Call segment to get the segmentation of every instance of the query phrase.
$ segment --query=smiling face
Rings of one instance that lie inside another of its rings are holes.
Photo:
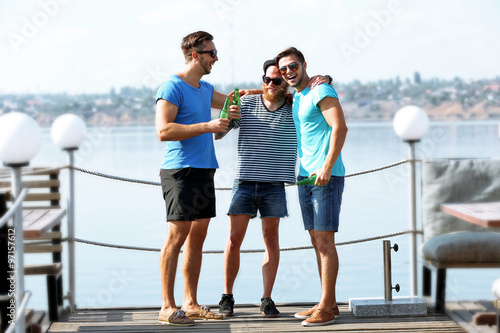
[[[284,57],[279,60],[279,67],[281,74],[286,82],[292,87],[296,88],[300,87],[306,74],[305,73],[305,62],[300,62],[298,58],[294,54]]]
[[[269,101],[273,103],[277,103],[284,99],[288,86],[288,85],[282,78],[277,67],[275,66],[270,66],[267,68],[264,78],[275,79],[274,81],[281,80],[280,84],[276,85],[272,80],[267,80],[269,81],[266,85],[265,81],[263,84],[264,98]]]
[[[210,53],[199,53],[199,63],[202,68],[203,68],[204,72],[204,74],[210,74],[212,68],[216,61],[218,61],[218,56],[216,55],[213,59]],[[203,47],[200,51],[207,51],[216,50],[215,45],[213,41],[206,41],[203,43]]]

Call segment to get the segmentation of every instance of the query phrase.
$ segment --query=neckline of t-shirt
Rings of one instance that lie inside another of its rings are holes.
[[[262,93],[260,96],[261,102],[267,112],[273,113],[279,110],[285,106],[286,104],[286,98],[283,104],[279,107],[276,110],[272,111],[268,109],[264,102],[264,96]]]

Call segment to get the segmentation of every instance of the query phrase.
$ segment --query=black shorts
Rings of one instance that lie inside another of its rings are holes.
[[[215,169],[184,168],[182,169],[161,169],[160,174],[163,196],[166,205],[167,221],[193,221],[197,219],[211,218],[216,216],[216,208],[214,179]]]

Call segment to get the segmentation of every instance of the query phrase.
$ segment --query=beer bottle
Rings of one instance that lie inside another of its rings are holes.
[[[241,107],[241,104],[239,96],[239,89],[237,88],[235,88],[234,92],[234,96],[232,104]],[[240,119],[238,117],[238,119],[237,120],[236,118],[232,120],[236,121]],[[241,113],[241,110],[240,111]]]
[[[296,184],[299,185],[315,185],[315,183],[317,176],[315,175],[313,175],[308,178],[306,178],[297,182]]]
[[[219,118],[222,119],[228,119],[229,115],[229,106],[230,98],[228,97],[226,97],[224,105],[219,114]]]
[[[297,182],[296,185],[315,185],[315,183],[317,176],[315,175],[313,175],[309,177]],[[323,185],[319,185],[317,186],[321,186]],[[331,177],[330,180],[328,181],[331,181]]]

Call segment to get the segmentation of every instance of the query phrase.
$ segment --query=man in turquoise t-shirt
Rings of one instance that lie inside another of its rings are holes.
[[[295,317],[303,319],[302,326],[314,326],[325,325],[333,323],[338,312],[338,308],[335,296],[335,288],[338,271],[338,257],[335,245],[335,234],[338,230],[341,199],[344,186],[345,171],[341,156],[341,152],[347,133],[347,129],[342,108],[336,92],[330,85],[322,84],[310,90],[308,86],[310,79],[306,72],[307,65],[302,53],[292,46],[280,53],[277,57],[277,63],[281,74],[287,83],[295,89],[293,104],[293,115],[296,128],[300,163],[298,181],[314,175],[318,176],[314,185],[302,185],[298,186],[300,205],[305,229],[309,231],[312,243],[316,253],[321,284],[321,298],[318,304],[312,308],[295,314]]]
[[[225,133],[230,122],[240,110],[237,106],[231,106],[229,119],[211,119],[211,107],[221,109],[227,96],[214,90],[213,86],[200,79],[209,73],[218,58],[212,35],[203,31],[198,31],[184,37],[181,46],[185,59],[185,65],[183,70],[174,75],[159,88],[156,98],[156,131],[160,140],[167,143],[160,173],[162,189],[166,207],[168,229],[166,238],[160,253],[160,272],[162,291],[162,305],[159,315],[159,322],[170,325],[187,326],[195,325],[193,318],[212,319],[222,319],[222,315],[211,312],[207,306],[199,305],[197,301],[197,291],[202,259],[202,249],[210,219],[215,216],[215,191],[213,178],[217,164],[213,142],[213,133]],[[174,297],[174,284],[178,259],[181,247],[183,247],[183,260],[184,294],[182,309],[178,309]]]

